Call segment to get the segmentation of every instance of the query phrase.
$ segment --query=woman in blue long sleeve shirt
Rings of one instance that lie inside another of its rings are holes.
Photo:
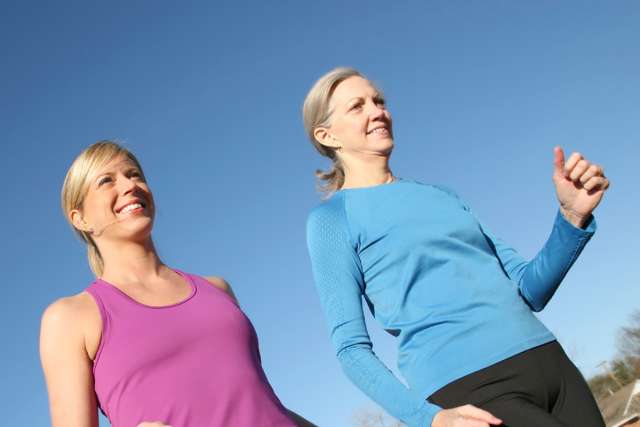
[[[449,189],[394,177],[387,164],[393,148],[392,120],[380,91],[354,69],[339,68],[323,76],[308,93],[303,109],[305,127],[315,148],[334,162],[331,171],[317,173],[329,198],[310,213],[307,226],[308,245],[316,284],[341,366],[352,381],[387,411],[410,426],[432,427],[508,425],[514,427],[543,426],[604,426],[586,383],[549,331],[531,312],[542,310],[597,227],[591,213],[610,184],[599,166],[593,165],[575,152],[565,163],[563,151],[556,147],[554,179],[560,205],[549,239],[534,259],[526,261],[482,225],[463,201]],[[409,387],[401,383],[374,354],[363,318],[362,297],[379,323],[399,340],[398,366]]]

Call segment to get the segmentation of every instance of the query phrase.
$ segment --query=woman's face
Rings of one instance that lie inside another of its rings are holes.
[[[340,147],[340,155],[389,155],[393,147],[392,121],[390,113],[386,110],[384,98],[368,80],[358,76],[353,76],[342,81],[335,89],[331,99],[331,107],[333,111],[330,120],[330,128],[318,128],[315,135],[321,143],[335,148]]]
[[[78,228],[89,232],[97,243],[102,239],[143,240],[149,237],[152,228],[155,210],[152,194],[145,180],[142,172],[135,163],[125,155],[121,155],[114,158],[95,174],[91,181],[83,203],[82,210],[75,210],[70,213],[73,224]]]

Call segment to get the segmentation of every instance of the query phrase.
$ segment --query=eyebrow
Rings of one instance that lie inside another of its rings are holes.
[[[351,98],[344,103],[345,105],[349,104],[353,101],[358,100],[358,101],[363,99],[363,97],[359,96],[357,97],[355,97]]]
[[[94,181],[104,176],[109,175],[113,175],[116,170],[123,164],[127,164],[126,171],[135,170],[142,170],[130,159],[124,159],[123,161],[116,163],[113,167],[108,170],[99,171],[95,176]]]
[[[366,98],[361,96],[357,96],[351,98],[345,102],[345,105],[350,103],[354,100],[360,100]],[[384,98],[384,97],[381,93],[376,91],[373,95],[372,98]]]

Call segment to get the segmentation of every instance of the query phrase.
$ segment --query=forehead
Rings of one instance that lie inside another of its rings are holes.
[[[335,89],[332,98],[333,102],[338,105],[348,101],[353,98],[360,97],[374,96],[380,92],[366,79],[359,76],[352,76],[339,83]]]
[[[133,167],[138,168],[137,164],[130,158],[124,154],[119,154],[114,157],[96,168],[95,176],[104,174],[125,169],[129,169]]]

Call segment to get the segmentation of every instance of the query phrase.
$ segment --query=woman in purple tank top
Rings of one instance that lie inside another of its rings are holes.
[[[62,191],[62,205],[66,217],[87,245],[90,265],[97,278],[84,292],[56,301],[48,307],[43,315],[40,342],[41,358],[49,393],[52,424],[59,427],[94,427],[98,425],[97,407],[101,409],[114,427],[147,427],[268,426],[279,427],[312,426],[309,422],[283,407],[270,386],[261,366],[256,331],[238,305],[228,283],[217,277],[204,278],[172,269],[162,263],[154,247],[151,235],[155,211],[154,200],[139,163],[133,154],[115,143],[103,141],[92,145],[78,156],[67,173]]]

